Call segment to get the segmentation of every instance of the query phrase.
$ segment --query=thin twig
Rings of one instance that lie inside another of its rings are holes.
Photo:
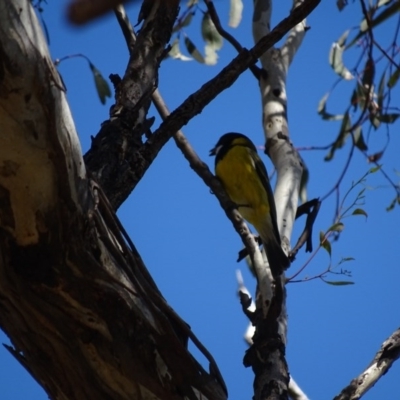
[[[396,69],[400,70],[400,65],[396,63],[392,57],[388,54],[376,40],[374,40],[373,43],[381,52],[388,60],[388,61],[396,67]]]
[[[335,185],[321,198],[321,202],[322,202],[328,198],[340,185],[346,173],[351,161],[352,157],[354,153],[354,149],[355,147],[354,143],[352,143],[350,151],[344,167],[340,176]]]
[[[192,147],[181,130],[179,130],[172,135],[179,149],[180,149],[192,168],[203,180],[216,196],[225,212],[239,234],[253,260],[258,259],[255,255],[259,250],[254,238],[244,221],[238,212],[235,205],[231,201],[225,192],[220,182],[211,172],[206,164],[201,160]],[[135,39],[135,33],[127,17],[122,5],[116,7],[115,14],[120,25],[124,25],[128,24],[129,26],[122,29],[129,49],[131,44]],[[169,118],[170,112],[157,88],[152,95],[152,100],[162,119]],[[188,334],[192,341],[209,360],[213,371],[220,375],[218,368],[211,356],[202,344],[194,335],[190,329],[188,329]],[[220,378],[223,384],[222,376]]]
[[[214,5],[213,1],[209,0],[204,0],[211,18],[211,19],[215,26],[219,34],[229,42],[237,51],[239,54],[243,50],[243,46],[230,34],[222,27],[219,17]],[[261,75],[261,69],[255,65],[251,65],[249,68],[257,80],[259,80]]]

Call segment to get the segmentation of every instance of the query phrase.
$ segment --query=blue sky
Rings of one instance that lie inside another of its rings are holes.
[[[210,191],[189,167],[172,140],[163,150],[118,214],[167,301],[186,321],[215,358],[225,379],[232,400],[250,399],[252,395],[252,371],[243,367],[242,361],[246,346],[242,337],[247,325],[236,295],[235,269],[240,268],[250,289],[254,291],[255,283],[244,263],[236,264],[237,253],[241,248],[241,242]],[[351,271],[354,285],[340,287],[330,286],[318,280],[288,285],[289,331],[287,353],[290,372],[311,399],[330,399],[366,367],[381,344],[400,324],[399,262],[397,248],[399,244],[399,207],[389,213],[385,210],[395,193],[378,171],[369,176],[367,182],[352,193],[348,205],[362,187],[366,187],[363,209],[368,213],[368,219],[361,216],[344,219],[345,228],[339,240],[332,244],[332,264],[337,264],[342,257],[356,258],[343,266]],[[359,2],[352,3],[340,14],[334,1],[324,1],[308,20],[309,30],[302,46],[290,69],[287,85],[290,135],[296,147],[319,146],[332,142],[338,133],[340,123],[322,121],[316,111],[319,101],[337,79],[328,62],[329,47],[348,28],[357,25],[360,19]],[[258,145],[263,144],[259,87],[249,71],[241,76],[233,87],[223,93],[183,129],[198,154],[213,168],[214,160],[208,157],[208,151],[223,133],[233,131],[245,133]],[[67,24],[64,15],[65,1],[48,1],[43,14],[50,36],[50,48],[53,59],[77,53],[84,53],[106,77],[111,73],[123,75],[128,57],[123,37],[112,14],[79,30]],[[101,106],[86,61],[75,57],[60,64],[59,68],[68,89],[68,97],[84,152],[89,148],[91,135],[96,134],[102,121],[106,120],[112,100]],[[160,90],[170,109],[174,109],[189,95],[224,67],[236,52],[225,42],[217,66],[209,67],[197,63],[166,60],[160,70]],[[0,373],[1,399],[47,399],[47,395],[4,349],[0,349]],[[324,161],[325,151],[303,151],[302,155],[310,171],[309,198],[322,197],[338,179],[350,148],[347,143],[328,164]],[[398,382],[400,365],[395,365],[364,398],[368,400],[400,398]],[[390,131],[390,144],[381,162],[396,184],[399,179],[394,170],[400,168],[397,155],[400,143],[394,124]],[[341,187],[341,195],[372,166],[357,151]],[[322,205],[314,230],[314,249],[318,244],[318,232],[331,226],[335,202],[332,195]],[[343,113],[354,83],[342,82],[328,103],[329,112]],[[242,22],[238,29],[230,30],[246,48],[252,46],[251,29],[251,9],[246,2]],[[328,254],[322,250],[314,258],[301,276],[312,276],[323,271],[330,262]],[[383,129],[371,133],[368,144],[371,153],[381,150],[386,144],[387,132]],[[201,48],[199,14],[186,33]],[[273,25],[287,14],[291,2],[280,2],[274,11]],[[301,268],[310,256],[302,250],[288,272],[289,276]],[[218,1],[216,5],[223,23],[227,26],[228,2]],[[377,32],[383,40],[393,37],[393,26],[389,25]],[[304,226],[304,219],[296,222],[292,240],[293,246]],[[128,11],[132,21],[136,22],[138,7],[130,6]],[[394,90],[392,97],[394,107],[399,107],[399,96]],[[9,344],[9,339],[0,331],[0,342]],[[344,57],[349,64],[357,56],[353,53]],[[271,162],[263,155],[267,168],[271,171]],[[148,116],[157,114],[152,109]]]

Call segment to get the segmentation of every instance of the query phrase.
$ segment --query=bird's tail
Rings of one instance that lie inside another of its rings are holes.
[[[262,240],[265,250],[272,274],[274,278],[278,277],[280,275],[289,267],[290,263],[289,259],[281,247],[280,238],[278,237],[278,233],[275,233],[274,230],[269,228],[271,226],[268,224],[264,224],[258,231]]]
[[[290,264],[290,260],[286,255],[278,241],[274,239],[267,242],[263,242],[270,267],[272,274],[275,278],[279,276],[288,268]]]

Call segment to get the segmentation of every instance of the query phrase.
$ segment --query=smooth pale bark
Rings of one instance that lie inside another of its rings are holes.
[[[297,208],[299,189],[302,171],[302,165],[301,160],[290,139],[287,117],[286,76],[290,64],[303,39],[305,31],[305,19],[292,28],[281,48],[271,48],[260,57],[262,72],[260,76],[260,85],[262,108],[262,119],[265,138],[265,151],[271,159],[277,172],[277,184],[274,192],[277,214],[278,229],[281,235],[283,247],[288,254],[290,247],[290,239]],[[252,366],[255,375],[254,384],[255,400],[287,399],[290,378],[285,357],[285,350],[287,329],[286,294],[284,275],[274,283],[270,280],[269,268],[255,268],[258,283],[257,302],[257,313],[259,317],[254,325],[254,334],[248,355],[253,353],[253,357],[249,357],[248,364]],[[271,32],[272,0],[256,0],[254,4],[253,23],[253,36],[256,44]],[[292,382],[292,395],[303,395],[299,387]],[[305,2],[301,1],[293,1],[293,8]]]
[[[368,367],[359,375],[352,380],[348,386],[343,389],[339,395],[334,398],[334,400],[357,400],[362,398],[375,384],[382,376],[386,374],[396,360],[397,361],[400,357],[400,328],[399,328],[391,334],[389,338],[384,341],[380,349],[376,354]]]

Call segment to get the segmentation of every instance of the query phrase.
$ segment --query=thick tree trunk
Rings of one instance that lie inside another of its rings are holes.
[[[48,54],[46,43],[29,0],[5,0],[0,3],[0,326],[12,340],[13,347],[7,348],[26,368],[53,399],[174,399],[206,397],[210,399],[226,399],[221,380],[206,372],[189,353],[186,346],[188,338],[193,336],[186,324],[169,308],[151,279],[134,247],[126,237],[111,207],[101,189],[87,177],[79,143],[64,94],[63,84]],[[171,30],[172,22],[165,19],[162,29]],[[125,108],[127,99],[123,99],[120,104]],[[163,2],[154,2],[157,7]]]

